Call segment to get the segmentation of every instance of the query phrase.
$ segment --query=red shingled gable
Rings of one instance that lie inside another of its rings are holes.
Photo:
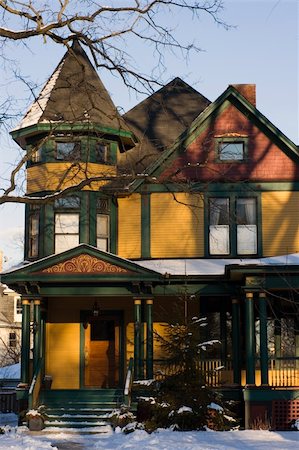
[[[299,180],[299,165],[292,160],[240,111],[234,105],[230,104],[224,110],[220,110],[218,114],[208,118],[209,124],[205,130],[188,146],[181,156],[177,157],[159,177],[162,182],[168,179],[208,181],[290,181]],[[248,152],[246,160],[235,162],[216,162],[216,138],[234,137],[248,138]]]

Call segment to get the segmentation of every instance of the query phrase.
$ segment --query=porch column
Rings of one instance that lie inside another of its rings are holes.
[[[240,350],[240,304],[238,299],[234,298],[232,300],[232,343],[233,365],[233,382],[238,385],[242,384],[241,383],[241,372],[240,355],[241,357]]]
[[[267,324],[267,299],[265,293],[259,293],[259,311],[260,333],[260,356],[261,378],[261,385],[269,385],[268,374],[268,347]]]
[[[294,320],[295,330],[295,352],[296,362],[295,366],[298,371],[299,367],[299,318],[297,315]]]
[[[147,299],[146,302],[146,375],[147,379],[152,379],[153,377],[153,320],[152,316],[153,304],[153,300],[151,299]]]
[[[41,318],[40,299],[35,299],[34,302],[34,320],[33,327],[34,339],[33,346],[34,344],[33,351],[33,368],[34,372],[35,372],[37,368],[38,362],[41,356]]]
[[[140,359],[141,349],[141,300],[139,299],[134,299],[134,379],[138,379],[137,380],[141,378],[141,363]]]
[[[222,300],[220,307],[220,332],[221,352],[221,364],[225,366],[227,354],[227,338],[226,317],[226,302],[225,304]]]
[[[29,383],[29,372],[30,350],[30,301],[26,299],[22,299],[22,327],[21,350],[21,382],[27,384]]]
[[[246,339],[246,384],[255,385],[255,353],[254,349],[255,345],[255,338],[254,315],[254,304],[253,293],[246,292],[245,299],[245,317],[246,325],[245,323]]]

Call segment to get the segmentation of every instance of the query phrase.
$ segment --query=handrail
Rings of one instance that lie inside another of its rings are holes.
[[[28,396],[28,409],[32,409],[36,408],[40,389],[41,388],[42,378],[42,369],[43,365],[42,363],[43,361],[41,357],[38,361],[36,369],[29,389]]]
[[[129,360],[128,368],[126,377],[125,381],[124,392],[124,404],[129,407],[131,403],[131,392],[133,380],[133,365],[134,361],[132,357]]]

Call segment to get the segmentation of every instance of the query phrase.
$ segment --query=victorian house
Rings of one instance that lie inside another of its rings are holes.
[[[163,333],[163,324],[176,320],[178,298],[184,298],[181,314],[190,317],[206,317],[210,325],[201,338],[216,338],[222,343],[207,350],[199,360],[209,385],[241,403],[246,427],[250,427],[253,420],[267,416],[275,428],[286,428],[291,420],[298,417],[299,371],[299,321],[298,317],[299,253],[298,205],[299,201],[299,149],[257,109],[255,85],[231,85],[212,103],[178,77],[121,116],[85,53],[78,43],[74,42],[17,128],[10,134],[27,155],[27,195],[33,199],[26,207],[25,242],[25,261],[23,265],[2,275],[2,281],[22,296],[22,339],[21,382],[18,395],[23,407],[52,403],[58,407],[78,398],[92,409],[92,402],[99,398],[103,404],[116,396],[121,402],[131,360],[135,379],[153,378],[159,373],[164,357],[155,333]],[[30,357],[30,334],[33,334],[33,361]]]

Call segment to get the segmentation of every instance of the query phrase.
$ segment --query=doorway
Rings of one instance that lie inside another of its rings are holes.
[[[121,324],[119,315],[113,314],[102,313],[97,317],[93,317],[89,316],[88,321],[83,323],[83,373],[81,379],[83,386],[89,388],[114,388],[119,386],[120,382],[120,358]]]

